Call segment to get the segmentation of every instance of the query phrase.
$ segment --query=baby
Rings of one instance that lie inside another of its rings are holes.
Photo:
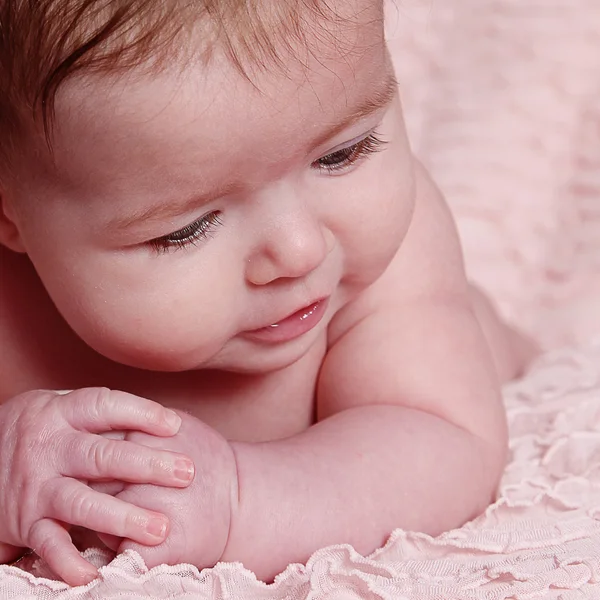
[[[149,564],[190,562],[203,569],[221,561],[240,561],[266,580],[325,545],[349,542],[361,553],[371,553],[398,527],[436,535],[479,515],[493,499],[506,456],[507,436],[499,383],[519,374],[526,362],[525,341],[499,321],[487,300],[467,284],[453,220],[438,190],[412,154],[407,139],[393,69],[384,39],[382,0],[36,0],[0,0],[0,515],[0,560],[9,563],[31,547],[69,584],[85,584],[97,575],[71,540],[78,527],[95,532],[113,550],[136,549]]]

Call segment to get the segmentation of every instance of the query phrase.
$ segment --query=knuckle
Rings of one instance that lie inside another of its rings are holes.
[[[114,406],[113,397],[112,393],[110,389],[106,387],[99,387],[95,388],[94,387],[96,402],[99,412],[102,412],[107,409],[109,410]]]
[[[105,413],[112,408],[113,404],[112,399],[111,390],[105,387],[92,387],[90,388],[83,388],[65,395],[63,399],[67,397],[70,401],[73,409],[79,412],[83,411],[87,416],[96,417]]]
[[[25,545],[33,550],[39,556],[46,560],[55,555],[59,542],[56,535],[57,533],[56,526],[58,525],[54,520],[43,518],[32,524],[29,530],[29,534],[25,541]]]
[[[142,451],[137,455],[140,473],[148,475],[153,474],[158,474],[167,470],[168,458],[167,460],[161,452],[150,452],[147,450],[142,449]]]
[[[62,498],[63,505],[69,519],[72,524],[83,524],[87,522],[94,508],[94,502],[86,488],[82,486],[83,487],[71,488]]]
[[[138,509],[130,505],[124,509],[124,513],[121,520],[121,537],[129,537],[130,533],[133,531],[139,530],[145,527],[147,520],[146,515]]]
[[[51,537],[46,536],[40,538],[38,542],[30,544],[37,555],[43,558],[51,556],[54,550],[55,544]]]
[[[43,521],[37,521],[30,527],[26,542],[40,557],[48,556],[48,554],[52,550],[53,542],[51,537],[44,535],[43,530]]]
[[[89,446],[87,454],[87,464],[91,467],[93,467],[97,474],[105,474],[111,469],[115,461],[114,443],[100,436],[92,442]]]
[[[127,470],[135,473],[141,477],[146,477],[159,469],[160,462],[155,455],[156,453],[143,446],[129,442],[125,442],[120,448],[119,457],[122,463],[127,465]]]
[[[130,414],[139,419],[150,422],[154,422],[162,420],[163,412],[163,407],[155,401],[146,398],[131,394],[128,394],[124,400],[126,400],[124,404]]]
[[[86,395],[84,406],[88,407],[94,417],[98,417],[101,415],[110,413],[114,406],[112,398],[111,390],[105,387],[98,387],[94,388],[85,389]]]

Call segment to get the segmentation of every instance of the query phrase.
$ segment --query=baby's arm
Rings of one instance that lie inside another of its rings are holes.
[[[221,560],[241,561],[263,578],[270,579],[290,562],[305,561],[314,550],[332,543],[350,543],[365,554],[381,545],[396,527],[436,534],[459,525],[483,511],[492,500],[505,459],[506,429],[498,382],[484,338],[472,308],[455,231],[449,213],[429,180],[422,179],[418,204],[411,229],[397,259],[384,276],[345,315],[348,324],[332,324],[333,343],[322,369],[318,392],[318,423],[303,433],[288,439],[258,444],[220,442],[213,436],[205,452],[202,432],[192,433],[197,424],[187,428],[190,446],[168,446],[188,452],[194,458],[199,476],[188,490],[161,490],[152,486],[129,486],[123,499],[154,509],[170,505],[172,523],[181,516],[186,537],[181,545],[172,534],[165,544],[148,549],[129,541],[120,547],[137,549],[151,565],[186,560],[201,566],[210,566],[222,548]],[[218,521],[222,530],[211,539],[207,526]],[[184,443],[185,429],[168,444]],[[213,469],[210,459],[216,448],[217,464]],[[144,434],[135,434],[135,442],[144,443]],[[221,502],[208,501],[215,492]],[[216,476],[220,469],[225,480]]]

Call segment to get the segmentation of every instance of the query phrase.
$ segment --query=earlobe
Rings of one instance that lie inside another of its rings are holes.
[[[9,204],[1,188],[0,191],[0,243],[15,252],[22,253],[26,253],[26,250],[21,238],[19,230],[12,216]]]

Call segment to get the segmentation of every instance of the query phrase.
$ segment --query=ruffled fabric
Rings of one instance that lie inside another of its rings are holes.
[[[49,600],[252,599],[269,600],[316,599],[331,600],[447,600],[560,599],[600,598],[600,340],[582,348],[550,353],[543,357],[524,380],[506,387],[505,399],[510,429],[510,459],[501,484],[498,501],[474,521],[434,539],[426,535],[395,531],[384,548],[365,558],[346,545],[319,550],[305,565],[292,565],[270,585],[263,584],[239,564],[221,564],[201,572],[191,565],[161,566],[148,571],[139,555],[130,551],[114,559],[107,551],[91,550],[86,554],[100,569],[100,578],[84,588],[70,588],[63,583],[44,579],[51,575],[40,560],[29,560],[28,573],[15,567],[0,567],[0,598]]]

